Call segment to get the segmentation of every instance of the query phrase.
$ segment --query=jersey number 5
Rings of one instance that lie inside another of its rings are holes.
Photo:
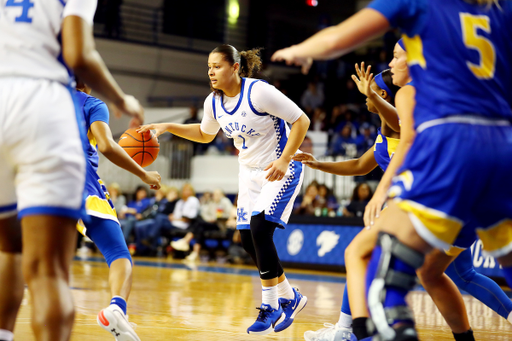
[[[480,79],[490,79],[494,77],[496,56],[494,47],[491,41],[484,37],[478,34],[477,30],[480,29],[487,33],[491,33],[490,21],[489,17],[484,15],[472,15],[468,13],[460,13],[463,41],[466,46],[470,49],[474,49],[478,51],[480,55],[480,62],[478,65],[467,61],[467,65],[476,77]]]
[[[34,3],[29,0],[20,0],[22,1],[18,2],[15,0],[8,0],[5,4],[6,7],[22,7],[22,10],[21,15],[15,18],[15,22],[21,22],[32,23],[32,18],[29,17],[28,14],[30,8],[34,7]]]

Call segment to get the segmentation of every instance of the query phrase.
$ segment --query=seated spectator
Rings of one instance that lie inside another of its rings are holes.
[[[339,206],[336,198],[332,193],[332,191],[324,184],[322,184],[318,186],[318,196],[317,198],[322,207],[323,206],[324,206],[328,208],[328,213],[332,212],[336,212]]]
[[[301,144],[299,148],[299,150],[305,153],[308,153],[313,154],[313,143],[312,139],[308,136],[306,134],[306,136]]]
[[[123,209],[126,205],[126,200],[125,196],[121,193],[119,184],[114,182],[115,183],[111,183],[107,188],[108,193],[109,191],[110,199],[119,217],[120,214]],[[123,213],[123,217],[124,219],[124,215]]]
[[[294,214],[301,215],[311,215],[309,216],[317,215],[321,215],[322,208],[327,207],[326,202],[322,203],[322,202],[318,200],[318,186],[316,182],[309,185],[306,189],[306,191],[302,199],[301,203],[299,207],[295,209]],[[319,209],[320,213],[317,213]]]
[[[368,203],[371,199],[373,195],[373,193],[369,185],[363,182],[357,185],[354,189],[349,205],[343,209],[343,216],[354,217],[363,217],[365,208]]]
[[[194,245],[193,252],[185,258],[189,261],[194,261],[198,259],[201,248],[204,241],[204,235],[206,231],[226,230],[226,222],[229,217],[233,206],[231,202],[224,194],[222,190],[216,189],[211,197],[211,200],[205,201],[201,207],[201,218],[196,221],[184,239],[188,243],[194,238],[196,242]]]
[[[323,105],[324,99],[323,87],[319,87],[316,82],[310,82],[307,88],[304,92],[301,98],[301,104],[304,109],[306,114],[311,117],[315,109]]]
[[[375,136],[372,132],[372,126],[368,123],[366,122],[361,125],[360,132],[361,130],[361,135],[357,136],[356,140],[356,144],[358,153],[358,155],[361,155],[374,146],[375,142]]]
[[[151,216],[144,220],[135,223],[135,228],[136,246],[137,254],[155,253],[159,243],[158,240],[161,236],[163,231],[168,231],[172,229],[170,218],[179,199],[179,193],[178,188],[162,186],[160,190],[158,190],[155,196],[155,204],[151,207],[152,212]]]
[[[199,215],[200,207],[200,203],[196,196],[192,185],[187,183],[183,187],[181,191],[181,199],[177,202],[174,210],[170,217],[171,224],[173,227],[187,232],[184,238],[171,242],[171,246],[176,250],[183,251],[188,251],[190,248],[190,242],[193,237],[193,230],[194,226],[192,223],[196,220]]]
[[[310,130],[315,131],[324,131],[325,129],[325,125],[326,115],[325,110],[321,107],[319,107],[314,110],[314,114],[312,119],[311,121]]]
[[[135,200],[129,202],[127,206],[121,209],[120,216],[120,222],[126,242],[129,243],[132,232],[137,221],[142,220],[143,217],[141,213],[149,207],[152,203],[152,199],[147,197],[148,195],[148,191],[146,187],[141,185],[136,188],[135,196]]]
[[[335,137],[331,147],[332,151],[331,152],[332,155],[339,155],[356,156],[352,155],[356,150],[356,140],[352,136],[352,124],[346,124],[341,131],[339,135]]]

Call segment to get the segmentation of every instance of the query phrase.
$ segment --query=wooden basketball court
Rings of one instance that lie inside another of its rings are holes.
[[[335,273],[289,270],[287,274],[291,284],[298,287],[302,293],[308,297],[308,303],[305,309],[300,313],[291,327],[281,333],[264,336],[254,336],[246,334],[246,328],[254,322],[258,312],[255,308],[261,301],[261,289],[258,274],[252,267],[206,264],[188,266],[183,263],[160,260],[138,258],[135,264],[133,289],[128,306],[128,313],[131,321],[137,324],[137,332],[142,340],[182,340],[215,341],[268,339],[275,340],[303,340],[304,331],[322,329],[324,322],[335,323],[338,319],[345,280],[343,276]],[[102,258],[89,258],[73,262],[71,283],[77,312],[72,341],[115,339],[96,324],[96,314],[109,304],[108,269]],[[512,340],[512,326],[506,321],[474,298],[465,295],[465,300],[471,324],[477,340]],[[428,295],[422,291],[414,291],[410,296],[422,340],[431,341],[454,340],[449,329]],[[30,327],[30,299],[27,292],[16,325],[15,340],[34,341]]]

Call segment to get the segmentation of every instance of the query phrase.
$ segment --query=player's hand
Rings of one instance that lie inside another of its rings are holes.
[[[299,153],[293,156],[291,160],[297,161],[299,161],[303,164],[313,169],[319,169],[319,165],[320,163],[318,161],[312,154],[303,152],[304,153]]]
[[[384,204],[387,199],[387,192],[382,193],[378,190],[377,190],[367,205],[365,209],[364,216],[364,223],[367,228],[372,227],[375,223],[376,219],[378,219],[382,210]]]
[[[138,128],[137,131],[138,133],[142,133],[146,132],[150,130],[154,130],[157,137],[166,132],[167,130],[167,125],[162,123],[160,124],[152,124],[144,125]]]
[[[147,171],[149,172],[145,172],[145,174],[141,180],[147,184],[150,185],[151,189],[156,190],[160,189],[161,185],[161,177],[159,173],[155,171]]]
[[[365,96],[369,97],[373,91],[371,88],[371,84],[373,79],[373,74],[370,73],[371,69],[371,64],[365,71],[365,64],[363,61],[360,69],[359,66],[356,62],[355,67],[357,75],[352,75],[351,77],[357,85],[359,91]]]
[[[268,170],[266,178],[270,182],[282,180],[284,177],[287,171],[289,164],[290,163],[286,161],[281,158],[279,159],[274,161],[269,164],[264,170],[264,172]]]
[[[295,52],[296,50],[295,46],[294,46],[276,51],[271,58],[271,61],[284,61],[288,65],[293,65],[300,66],[303,74],[308,74],[310,68],[313,62],[313,59],[309,57],[298,57]]]
[[[119,116],[119,112],[132,117],[132,119],[130,122],[130,126],[131,128],[139,126],[144,123],[144,110],[137,99],[130,95],[125,95],[122,102],[115,106],[114,111],[114,115],[118,117]]]

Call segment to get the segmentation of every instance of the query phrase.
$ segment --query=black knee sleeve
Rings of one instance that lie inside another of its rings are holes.
[[[259,269],[255,250],[253,240],[252,233],[250,229],[242,229],[244,230],[240,230],[241,242],[244,249],[250,256],[257,267]]]
[[[278,224],[265,220],[264,211],[256,216],[252,216],[250,226],[251,229],[256,256],[261,279],[270,279],[280,277],[284,272],[279,260],[279,258],[274,244],[273,237],[274,232]]]

